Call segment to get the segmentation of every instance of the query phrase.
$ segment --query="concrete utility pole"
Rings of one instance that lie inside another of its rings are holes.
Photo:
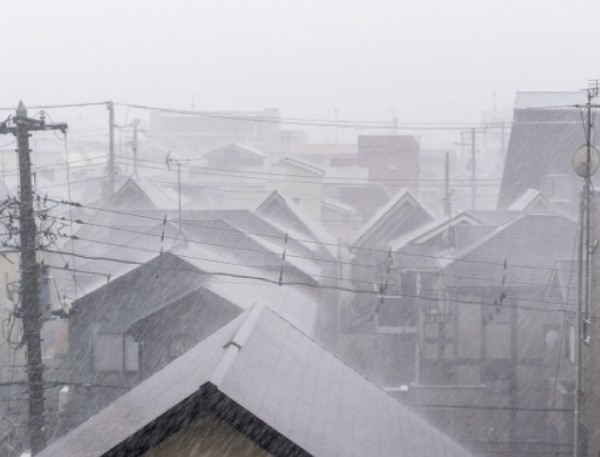
[[[444,208],[444,212],[446,217],[450,220],[452,209],[451,195],[450,184],[450,153],[447,151],[445,154],[445,189]]]
[[[476,209],[476,147],[475,132],[475,128],[472,128],[471,131],[471,193],[471,209],[474,210]]]
[[[107,104],[107,108],[109,112],[109,149],[108,176],[109,183],[108,190],[109,194],[108,197],[112,196],[115,190],[115,179],[116,171],[115,162],[114,139],[114,129],[115,125],[114,116],[114,103],[110,100]]]
[[[42,310],[40,302],[40,267],[36,259],[36,226],[34,210],[34,200],[31,176],[31,165],[29,143],[29,131],[44,130],[60,130],[64,132],[67,128],[67,124],[46,124],[43,117],[39,120],[27,118],[27,110],[21,101],[12,120],[12,126],[8,126],[6,122],[0,125],[0,134],[12,133],[17,137],[20,180],[20,212],[19,216],[20,226],[21,282],[21,316],[23,320],[23,336],[27,349],[27,364],[29,408],[29,430],[32,455],[36,454],[45,447],[45,437],[43,431],[44,420],[43,416],[44,407],[43,369],[41,343],[42,317]]]
[[[583,399],[584,395],[583,386],[583,342],[589,342],[588,327],[592,322],[590,318],[590,285],[591,281],[590,268],[591,253],[590,232],[591,226],[590,221],[592,178],[597,169],[598,153],[592,145],[592,109],[599,106],[591,104],[594,97],[598,97],[599,90],[597,80],[594,86],[587,91],[586,120],[584,127],[586,138],[586,145],[575,152],[574,161],[575,172],[584,178],[580,201],[577,248],[577,298],[575,322],[575,394],[574,417],[574,441],[573,456],[578,457],[587,454],[588,442],[588,437],[584,436]],[[585,155],[583,161],[578,153],[582,148]],[[586,397],[586,401],[594,401],[593,398]],[[578,163],[585,167],[578,170]],[[586,388],[592,388],[589,384]]]
[[[141,119],[135,119],[132,121],[133,133],[132,147],[133,153],[133,174],[137,179],[138,175],[138,128],[141,122]]]

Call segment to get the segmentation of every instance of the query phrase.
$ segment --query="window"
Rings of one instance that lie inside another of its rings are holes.
[[[441,290],[440,275],[435,271],[417,271],[405,270],[390,278],[388,286],[388,293],[392,292],[400,295],[400,297],[386,297],[380,309],[378,324],[381,331],[381,327],[415,327],[417,323],[417,311],[420,307],[426,315],[437,315],[445,312],[443,297]]]
[[[549,174],[543,176],[541,180],[541,191],[550,201],[570,201],[573,190],[572,185],[572,180],[570,176],[562,174]]]
[[[93,369],[99,371],[123,371],[123,336],[119,334],[98,334],[94,337],[93,344]]]
[[[570,325],[569,329],[568,338],[567,357],[569,361],[573,364],[575,364],[576,360],[575,349],[576,351],[576,334],[575,327]]]
[[[135,341],[131,335],[126,335],[124,338],[124,371],[139,371],[139,343]]]

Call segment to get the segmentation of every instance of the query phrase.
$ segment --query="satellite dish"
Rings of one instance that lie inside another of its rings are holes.
[[[574,153],[572,161],[573,168],[576,174],[584,178],[589,177],[595,174],[600,164],[600,154],[596,148],[592,146],[589,147],[589,164],[588,161],[588,145],[582,145]]]

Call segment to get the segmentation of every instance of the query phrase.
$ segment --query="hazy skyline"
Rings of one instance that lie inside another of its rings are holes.
[[[594,56],[592,41],[588,39],[600,11],[600,3],[589,0],[576,2],[530,0],[494,2],[467,0],[435,1],[276,1],[272,0],[200,2],[178,0],[77,2],[72,0],[38,1],[5,4],[0,22],[5,42],[5,63],[1,77],[0,106],[14,106],[21,98],[29,105],[109,100],[189,109],[193,103],[200,110],[279,108],[284,116],[333,119],[337,110],[338,119],[390,121],[394,109],[400,122],[478,122],[482,111],[492,108],[494,90],[498,109],[511,110],[516,90],[577,90],[585,87],[587,80],[600,75],[600,63]]]

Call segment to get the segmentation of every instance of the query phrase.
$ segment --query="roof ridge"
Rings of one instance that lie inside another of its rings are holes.
[[[219,387],[237,355],[244,345],[252,332],[257,321],[264,309],[264,305],[260,304],[256,304],[248,311],[248,315],[235,334],[228,343],[223,346],[225,352],[220,361],[213,371],[209,378],[209,382],[218,388]]]

